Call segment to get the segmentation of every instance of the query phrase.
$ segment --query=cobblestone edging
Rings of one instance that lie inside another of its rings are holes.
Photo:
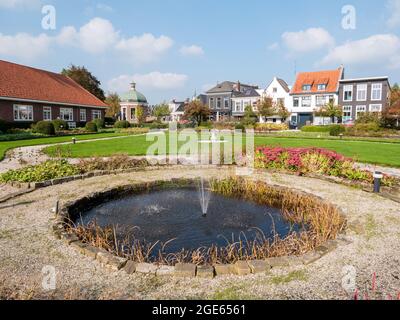
[[[270,258],[262,260],[239,261],[234,264],[220,264],[212,266],[199,266],[189,263],[179,263],[174,266],[161,265],[148,263],[139,263],[123,258],[117,256],[103,249],[81,242],[79,238],[74,234],[70,234],[66,231],[65,226],[78,215],[81,209],[87,210],[101,203],[147,188],[154,188],[169,185],[190,185],[194,181],[185,179],[170,179],[172,180],[156,181],[149,183],[133,185],[126,185],[115,188],[111,188],[101,192],[95,192],[83,198],[70,202],[64,204],[56,214],[52,229],[55,236],[66,244],[73,247],[85,256],[97,261],[104,267],[113,271],[118,271],[122,270],[128,274],[134,274],[134,273],[160,276],[193,277],[212,279],[216,276],[231,275],[245,276],[246,275],[269,272],[273,268],[306,265],[313,263],[340,246],[344,246],[351,243],[344,233],[339,235],[336,240],[330,240],[325,243],[314,250],[300,256],[290,256]],[[316,198],[326,204],[325,200],[317,196],[296,190],[294,192]],[[282,190],[287,187],[273,186]]]

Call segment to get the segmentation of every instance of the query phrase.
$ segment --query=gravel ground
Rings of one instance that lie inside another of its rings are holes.
[[[0,205],[0,298],[39,299],[232,299],[349,299],[350,295],[345,292],[342,287],[343,271],[345,266],[353,266],[356,271],[356,284],[361,293],[371,288],[373,273],[377,275],[377,292],[371,297],[379,298],[388,294],[397,295],[400,291],[400,209],[398,203],[358,190],[315,179],[277,174],[258,173],[254,177],[274,184],[293,187],[318,195],[339,206],[343,209],[353,230],[348,230],[347,237],[352,243],[340,247],[311,265],[286,268],[273,269],[270,273],[240,277],[218,277],[213,280],[167,278],[159,278],[135,274],[130,276],[122,272],[114,272],[104,269],[95,261],[81,255],[72,248],[55,239],[50,229],[52,215],[51,210],[58,198],[62,201],[68,201],[92,192],[132,182],[143,182],[161,178],[182,177],[190,178],[198,176],[209,177],[221,177],[235,173],[230,169],[191,170],[180,167],[151,172],[141,172],[92,178],[39,190]],[[42,268],[47,265],[54,266],[57,273],[56,291],[46,291],[42,289]]]

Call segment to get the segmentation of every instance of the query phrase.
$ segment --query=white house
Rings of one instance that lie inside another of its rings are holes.
[[[171,115],[170,113],[170,118],[169,120],[173,122],[177,122],[181,121],[184,115],[184,113],[186,102],[178,102],[175,100],[173,100],[168,104]]]

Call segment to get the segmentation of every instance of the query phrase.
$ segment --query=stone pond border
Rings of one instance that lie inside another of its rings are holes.
[[[66,244],[74,248],[83,255],[99,262],[100,265],[112,271],[118,271],[122,270],[129,275],[136,273],[140,274],[158,276],[167,276],[212,279],[216,276],[232,275],[243,276],[252,274],[265,273],[269,272],[272,268],[300,266],[308,265],[320,259],[340,246],[346,246],[352,242],[346,237],[345,232],[339,234],[336,240],[329,240],[314,250],[300,256],[289,256],[270,258],[263,260],[259,260],[239,261],[234,264],[221,264],[210,266],[199,266],[189,263],[179,263],[174,266],[161,265],[148,263],[140,263],[120,257],[109,252],[104,249],[98,248],[92,245],[83,243],[75,234],[71,234],[66,231],[66,224],[78,214],[82,207],[88,209],[106,201],[127,195],[145,188],[155,188],[170,184],[175,185],[184,183],[188,184],[193,183],[193,179],[165,179],[146,183],[130,184],[120,186],[107,189],[100,192],[94,192],[84,197],[71,202],[65,203],[55,214],[52,230],[56,238],[60,239]],[[296,193],[312,197],[326,204],[327,202],[321,197],[299,190],[293,189]],[[269,185],[282,190],[289,188],[276,185]],[[336,206],[334,207],[345,217],[343,211]]]

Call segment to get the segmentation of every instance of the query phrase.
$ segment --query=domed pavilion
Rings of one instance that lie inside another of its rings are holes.
[[[139,107],[143,108],[144,114],[147,115],[148,113],[148,103],[146,97],[141,93],[136,90],[136,83],[132,81],[130,90],[120,96],[121,116],[121,120],[126,120],[132,123],[138,123],[137,114],[137,110]]]

